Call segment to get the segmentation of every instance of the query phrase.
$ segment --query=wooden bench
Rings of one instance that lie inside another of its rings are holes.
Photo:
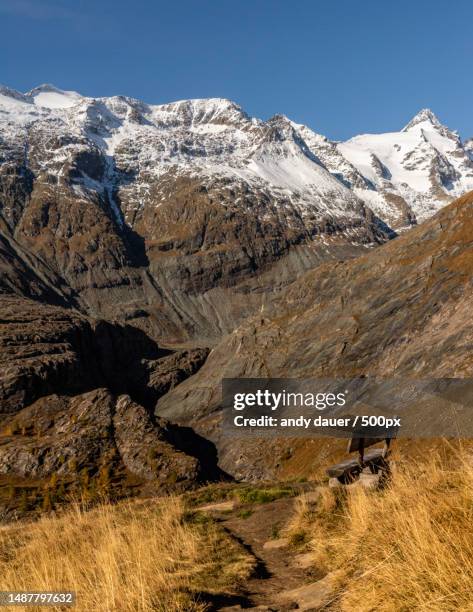
[[[329,467],[326,471],[329,478],[336,478],[341,484],[348,484],[357,479],[363,470],[368,470],[374,474],[381,472],[384,474],[389,474],[389,463],[390,445],[393,437],[387,438],[374,438],[354,437],[349,440],[347,452],[349,453],[358,452],[358,457],[354,458],[349,458],[339,463]],[[383,442],[383,448],[375,448],[365,452],[365,448],[381,442]]]

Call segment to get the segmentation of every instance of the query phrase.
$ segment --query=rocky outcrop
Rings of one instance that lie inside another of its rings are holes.
[[[165,440],[164,428],[153,423],[143,407],[133,402],[126,396],[121,396],[116,403],[116,410],[113,418],[116,446],[125,467],[131,472],[153,483],[158,488],[162,485],[186,481],[191,484],[197,482],[199,478],[199,465],[197,459],[176,451],[174,447]]]
[[[145,409],[126,396],[115,397],[107,389],[97,389],[90,392],[71,397],[55,395],[42,398],[15,414],[15,418],[4,421],[0,428],[0,475],[11,479],[19,478],[27,482],[47,482],[53,479],[54,483],[71,492],[87,483],[88,488],[92,484],[110,494],[119,495],[130,492],[129,487],[148,492],[159,492],[189,488],[206,477],[202,470],[198,459],[177,450],[166,439],[166,422],[154,423]]]
[[[207,357],[208,349],[191,349],[175,352],[161,348],[142,331],[132,326],[91,320],[71,310],[4,293],[0,298],[0,506],[15,507],[25,495],[35,505],[45,498],[43,488],[58,501],[66,501],[66,496],[88,494],[118,496],[181,490],[225,475],[217,467],[217,455],[212,443],[204,441],[189,428],[180,428],[163,419],[155,419],[151,409],[159,397],[199,369]],[[12,487],[14,482],[19,492],[5,502],[5,491]],[[33,500],[28,492],[36,488],[37,493]]]
[[[13,414],[42,396],[54,393],[68,392],[73,393],[99,386],[99,372],[93,349],[91,323],[73,311],[10,295],[1,295],[0,300],[1,309],[0,344],[0,415]]]
[[[181,350],[161,358],[157,360],[148,362],[148,368],[149,376],[147,385],[152,389],[156,397],[160,397],[176,386],[184,380],[197,372],[204,363],[210,351],[205,348],[196,348],[198,349]]]
[[[111,463],[113,455],[112,419],[114,407],[114,400],[110,393],[103,388],[71,398],[55,394],[39,399],[16,413],[13,418],[1,420],[0,473],[13,477],[30,478],[47,478],[55,474],[59,477],[77,476],[82,469],[97,469],[100,464],[106,465]]]
[[[146,402],[147,373],[143,359],[155,359],[170,353],[162,349],[142,331],[132,326],[89,320],[74,311],[4,294],[0,299],[2,318],[0,330],[0,353],[2,368],[0,375],[0,414],[11,414],[30,404],[39,397],[53,393],[78,393],[102,386],[108,387],[116,394],[127,393]],[[151,402],[158,396],[154,394]]]

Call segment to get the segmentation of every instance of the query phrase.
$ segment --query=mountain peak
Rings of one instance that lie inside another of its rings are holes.
[[[412,128],[421,123],[427,122],[436,127],[441,127],[441,123],[433,112],[429,108],[425,108],[420,110],[403,129],[402,131],[405,132]]]
[[[29,99],[33,100],[37,106],[53,109],[68,108],[74,106],[82,100],[82,96],[78,93],[74,91],[64,91],[51,84],[43,84],[29,91],[26,95]]]
[[[51,84],[47,83],[38,86],[29,91],[26,95],[32,95],[40,93],[49,92],[51,92],[65,94],[66,92],[55,86]]]
[[[177,120],[185,124],[195,126],[201,124],[236,124],[243,120],[249,122],[249,117],[237,103],[225,98],[204,98],[200,99],[191,99],[181,100],[151,107],[156,117],[160,116],[161,120],[168,122],[170,117],[172,121]]]
[[[292,127],[292,123],[290,120],[286,115],[279,113],[274,115],[268,119],[268,124],[269,122],[278,123],[291,124]]]

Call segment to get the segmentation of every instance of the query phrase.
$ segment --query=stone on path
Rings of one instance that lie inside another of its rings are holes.
[[[328,604],[334,593],[335,585],[334,576],[335,572],[332,572],[319,581],[301,586],[297,588],[281,592],[278,597],[283,601],[296,605],[298,610],[317,610],[322,608]]]
[[[287,538],[280,538],[278,539],[270,540],[264,543],[263,548],[267,550],[283,548],[289,546],[290,542],[291,541]]]

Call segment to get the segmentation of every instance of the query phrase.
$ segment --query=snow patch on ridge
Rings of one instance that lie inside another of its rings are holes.
[[[33,89],[25,95],[33,100],[34,104],[41,107],[52,109],[60,109],[73,107],[79,103],[84,98],[74,91],[64,91],[48,84],[46,84]]]

